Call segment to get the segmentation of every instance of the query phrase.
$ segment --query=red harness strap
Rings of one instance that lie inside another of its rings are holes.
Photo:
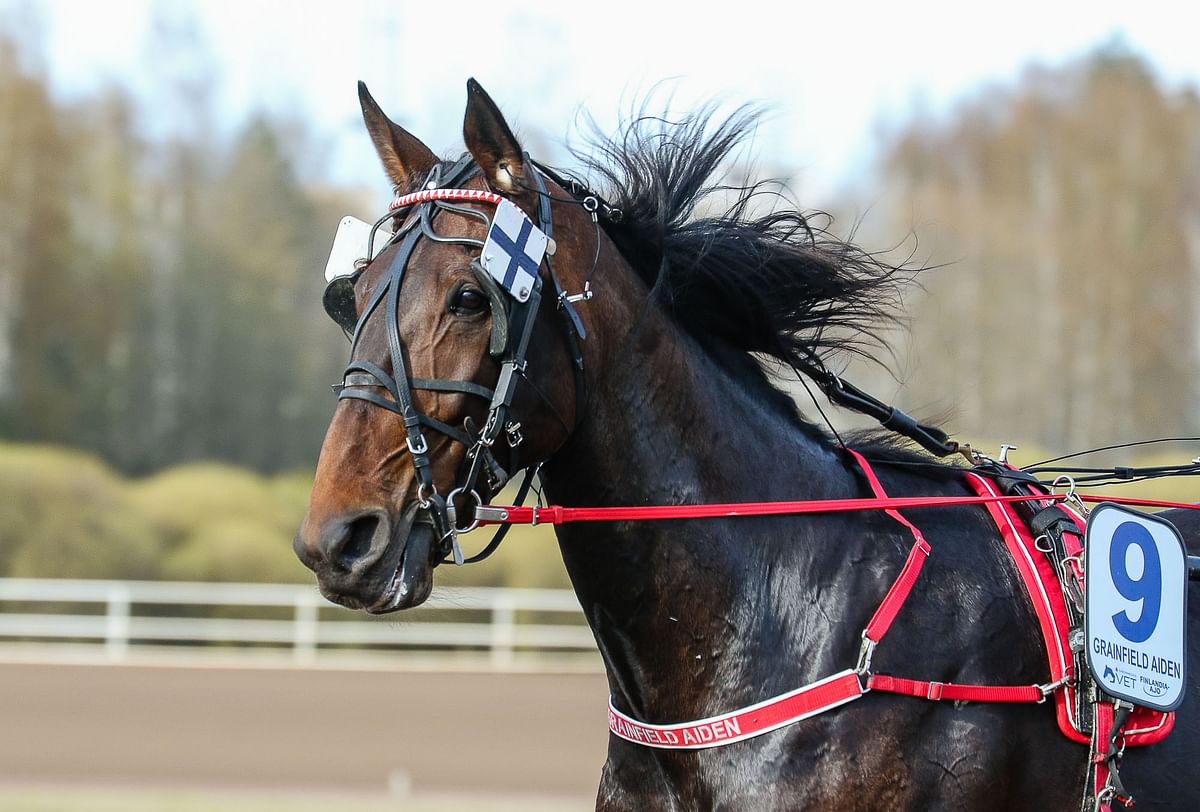
[[[696,721],[662,725],[641,722],[618,710],[610,697],[608,719],[610,732],[622,739],[645,746],[664,749],[702,749],[724,745],[761,735],[857,699],[868,691],[876,690],[933,700],[999,702],[1041,702],[1057,685],[978,685],[916,680],[870,673],[870,661],[874,648],[888,631],[910,593],[931,550],[920,530],[894,509],[889,508],[886,513],[913,533],[914,544],[901,571],[862,633],[863,643],[857,668],[840,672],[795,690],[742,709]],[[877,500],[889,499],[868,461],[856,451],[845,449],[861,468]]]
[[[888,507],[886,514],[907,528],[914,537],[914,544],[900,573],[865,629],[863,636],[870,646],[876,645],[886,633],[909,595],[931,550],[921,531],[896,510]],[[857,462],[877,499],[887,499],[887,495],[869,463],[860,453],[852,449],[844,448]]]
[[[949,683],[902,678],[886,675],[870,674],[866,683],[869,689],[903,694],[933,700],[1003,702],[1041,702],[1047,693],[1042,687],[1034,685],[1005,686]],[[886,509],[886,513],[909,530],[915,539],[902,571],[864,630],[864,656],[860,658],[860,669],[869,670],[871,652],[892,624],[910,593],[931,550],[921,531],[895,509]],[[887,494],[868,461],[858,452],[846,447],[845,451],[858,463],[876,498],[887,499]]]

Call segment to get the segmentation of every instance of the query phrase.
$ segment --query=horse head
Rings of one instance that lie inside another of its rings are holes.
[[[362,84],[359,88],[364,122],[397,196],[390,211],[375,224],[367,254],[349,274],[334,278],[326,292],[326,308],[352,339],[351,355],[321,452],[309,508],[293,544],[298,557],[314,571],[327,599],[380,614],[421,604],[431,592],[433,567],[448,559],[462,560],[456,535],[471,524],[471,514],[516,472],[545,460],[569,437],[581,399],[580,341],[587,330],[566,294],[582,289],[599,256],[600,232],[591,213],[596,205],[575,197],[533,165],[486,91],[472,80],[469,84],[463,136],[468,150],[457,162],[442,162],[418,139],[387,118]],[[545,235],[544,258],[528,256],[540,236]]]

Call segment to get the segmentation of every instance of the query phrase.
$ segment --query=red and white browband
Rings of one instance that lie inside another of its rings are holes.
[[[507,199],[499,194],[484,190],[454,189],[429,189],[393,198],[389,205],[389,210],[394,210],[421,203],[435,201],[485,202],[497,205]]]

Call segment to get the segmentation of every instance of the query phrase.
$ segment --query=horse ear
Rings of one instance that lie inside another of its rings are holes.
[[[468,97],[463,129],[464,141],[469,151],[479,164],[492,188],[511,194],[521,191],[526,188],[523,182],[527,174],[521,147],[497,106],[478,82],[472,78],[467,81]]]
[[[399,191],[410,187],[415,179],[424,177],[437,162],[437,158],[432,151],[417,138],[389,119],[372,97],[364,82],[360,81],[357,85],[364,122],[385,170],[395,189]]]

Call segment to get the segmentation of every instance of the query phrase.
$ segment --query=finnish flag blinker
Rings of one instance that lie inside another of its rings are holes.
[[[505,198],[498,203],[496,213],[486,238],[481,258],[481,265],[496,282],[518,301],[524,303],[530,297],[543,258],[547,250],[548,236],[538,229],[520,208]]]

